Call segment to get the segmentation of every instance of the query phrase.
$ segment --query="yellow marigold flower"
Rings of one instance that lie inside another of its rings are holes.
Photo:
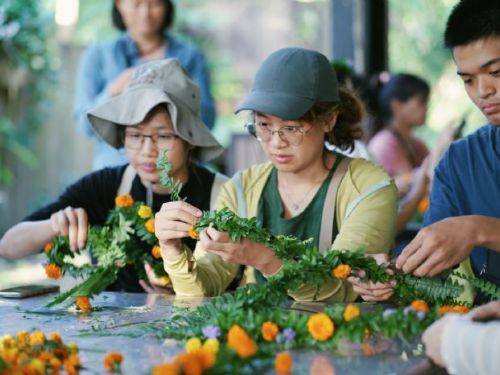
[[[205,370],[211,368],[215,364],[216,360],[216,353],[210,350],[208,350],[203,347],[202,346],[195,354],[197,355],[199,363],[201,364],[202,370]]]
[[[277,354],[275,361],[275,369],[277,373],[282,374],[286,374],[291,373],[293,365],[293,358],[289,352],[285,351],[286,352],[281,352]]]
[[[13,365],[17,364],[17,359],[19,354],[19,350],[16,348],[11,348],[3,350],[2,355],[3,360],[9,364]]]
[[[45,253],[49,253],[53,248],[53,244],[52,242],[48,242],[44,247],[44,251]]]
[[[333,336],[334,330],[334,323],[327,314],[323,313],[317,313],[310,316],[307,324],[308,330],[312,337],[319,341],[325,341]]]
[[[82,312],[86,312],[91,311],[92,307],[92,306],[88,297],[86,296],[77,296],[75,302],[76,304]]]
[[[152,219],[147,220],[144,225],[147,231],[151,233],[154,233],[155,231],[155,219],[151,218]]]
[[[238,325],[233,325],[230,329],[228,333],[227,340],[227,346],[236,351],[239,357],[243,358],[247,358],[251,357],[255,355],[258,349],[256,344],[246,331]]]
[[[49,334],[49,340],[55,341],[56,342],[60,344],[62,343],[62,339],[61,335],[57,332],[54,331]]]
[[[21,344],[27,344],[29,341],[30,337],[29,332],[25,330],[21,330],[16,333],[16,338],[18,343]]]
[[[0,343],[1,347],[0,348],[6,349],[11,348],[15,346],[15,341],[13,337],[9,335],[6,335],[0,338]]]
[[[138,210],[138,216],[144,219],[151,217],[152,213],[152,209],[148,206],[144,205],[141,205]]]
[[[426,302],[422,300],[415,300],[411,303],[410,307],[414,310],[417,311],[428,312],[429,310],[429,308]]]
[[[342,264],[333,269],[332,274],[335,278],[340,279],[346,279],[351,273],[351,268],[349,265],[345,264]]]
[[[279,331],[279,327],[273,322],[269,321],[265,321],[267,322],[262,323],[261,329],[261,333],[264,340],[269,342],[274,341]]]
[[[120,195],[115,198],[115,203],[116,207],[130,207],[134,204],[134,200],[131,195],[127,194],[123,194],[125,195]]]
[[[197,337],[193,337],[189,339],[188,339],[185,345],[185,349],[187,353],[191,353],[199,350],[202,346],[201,340]]]
[[[152,247],[151,252],[152,256],[156,259],[160,259],[161,257],[161,250],[160,246],[156,245]]]
[[[60,267],[53,263],[49,263],[45,268],[45,271],[48,277],[50,278],[57,279],[61,277],[62,273],[62,271]]]
[[[203,371],[202,364],[197,354],[193,353],[182,353],[175,358],[174,362],[181,366],[183,375],[201,375]]]
[[[67,344],[67,348],[70,353],[77,354],[79,351],[79,349],[76,343],[72,342],[71,342]]]
[[[103,363],[106,370],[112,372],[120,372],[120,367],[123,360],[123,356],[121,353],[117,352],[110,352],[105,355],[105,356],[103,360]]]
[[[25,373],[30,374],[45,374],[45,364],[41,361],[38,359],[34,358],[32,359],[31,359],[27,367],[28,367],[28,371]]]
[[[180,373],[178,364],[174,363],[166,363],[155,366],[152,370],[150,375],[179,375]]]
[[[360,315],[360,308],[353,304],[348,304],[345,308],[343,314],[344,319],[348,322],[354,319]]]
[[[45,333],[39,330],[34,332],[30,335],[30,345],[35,346],[33,345],[38,345],[40,346],[44,344],[45,342]]]
[[[191,225],[188,230],[188,234],[190,238],[195,239],[195,240],[198,239],[198,232],[196,230],[194,225]]]
[[[219,339],[214,338],[212,339],[208,339],[204,342],[203,347],[205,349],[212,352],[217,353],[219,350],[220,344],[218,340]]]

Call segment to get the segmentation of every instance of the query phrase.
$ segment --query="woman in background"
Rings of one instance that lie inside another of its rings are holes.
[[[201,118],[211,130],[215,120],[215,105],[210,93],[209,72],[203,55],[193,46],[177,39],[168,32],[174,21],[175,8],[171,0],[117,0],[113,1],[112,16],[113,25],[124,33],[115,39],[89,48],[82,56],[77,74],[74,115],[79,130],[89,137],[95,136],[86,116],[88,110],[121,93],[133,75],[134,67],[148,61],[169,58],[177,58],[182,66],[199,86],[201,91]],[[100,139],[96,137],[93,165],[93,170],[126,163],[125,150],[115,150]]]

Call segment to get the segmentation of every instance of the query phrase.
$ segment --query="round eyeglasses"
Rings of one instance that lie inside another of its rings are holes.
[[[143,145],[146,138],[150,138],[153,144],[156,148],[160,150],[171,149],[175,142],[179,137],[178,135],[174,134],[163,134],[145,135],[141,133],[127,133],[126,131],[124,142],[125,146],[131,149],[141,149]]]
[[[298,146],[303,142],[304,136],[311,128],[305,130],[300,126],[283,126],[276,130],[271,130],[268,124],[263,124],[251,122],[244,125],[248,132],[256,138],[261,142],[269,142],[274,134],[277,133],[281,140],[288,143],[293,146]]]

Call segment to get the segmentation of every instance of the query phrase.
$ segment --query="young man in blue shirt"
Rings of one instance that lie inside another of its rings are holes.
[[[445,33],[445,46],[451,49],[457,68],[457,74],[463,79],[466,91],[472,101],[486,116],[488,123],[472,134],[452,144],[436,168],[432,187],[430,208],[423,223],[425,227],[403,251],[397,260],[397,266],[405,272],[411,272],[418,276],[433,276],[456,265],[470,256],[473,273],[500,286],[500,21],[500,3],[482,0],[478,1],[462,0],[454,9],[448,20]],[[479,295],[475,303],[484,303],[485,297]]]

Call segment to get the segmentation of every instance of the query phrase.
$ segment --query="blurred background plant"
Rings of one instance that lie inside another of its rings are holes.
[[[55,81],[55,73],[51,63],[51,54],[48,42],[52,39],[54,28],[52,17],[42,6],[38,0],[1,0],[0,5],[0,186],[12,184],[14,180],[13,164],[16,159],[33,169],[36,165],[36,158],[33,152],[33,143],[45,117],[49,100],[49,91]]]

